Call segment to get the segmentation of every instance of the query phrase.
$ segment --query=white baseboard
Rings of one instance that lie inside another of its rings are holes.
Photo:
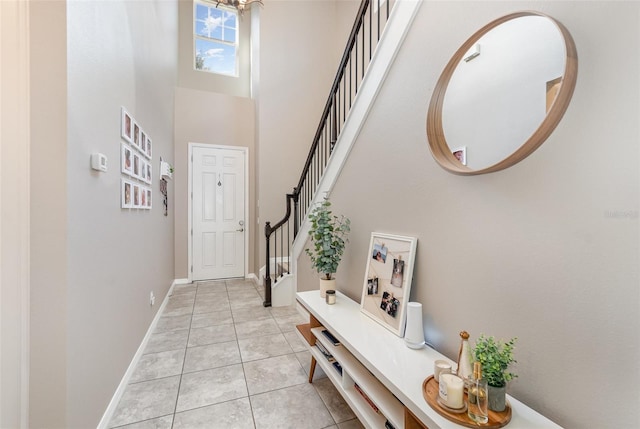
[[[255,273],[249,273],[246,277],[246,279],[253,280],[254,283],[258,286],[262,285],[261,284],[260,279]]]
[[[172,294],[175,285],[182,284],[186,284],[191,283],[186,279],[175,279],[172,284],[147,331],[128,368],[123,377],[97,427],[97,429],[107,429],[110,421],[128,384],[131,377],[157,324],[166,306],[168,299]]]
[[[180,279],[176,279],[173,281],[172,288],[174,284],[175,285],[188,284],[192,282],[187,278],[182,278]]]

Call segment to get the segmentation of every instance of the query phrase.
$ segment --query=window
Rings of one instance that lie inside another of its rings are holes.
[[[237,11],[220,7],[216,3],[203,1],[195,1],[194,20],[194,51],[195,69],[225,75],[237,76],[238,22]]]

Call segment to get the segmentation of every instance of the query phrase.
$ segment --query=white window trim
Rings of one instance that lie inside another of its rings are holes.
[[[239,77],[239,63],[240,41],[240,14],[236,9],[222,5],[218,5],[215,1],[199,0],[193,0],[192,27],[193,44],[192,49],[192,63],[194,71],[208,73],[216,75],[231,77]],[[196,31],[196,14],[198,4],[210,8],[216,8],[230,12],[235,14],[236,18],[236,33],[235,42],[232,43],[219,39],[198,35]],[[234,73],[226,73],[212,70],[198,69],[196,66],[196,40],[210,41],[224,45],[235,47],[235,58]]]

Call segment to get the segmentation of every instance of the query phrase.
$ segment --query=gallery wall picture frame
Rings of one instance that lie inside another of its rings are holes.
[[[140,208],[140,185],[139,185],[135,183],[132,185],[133,194],[132,203],[132,208]]]
[[[140,147],[140,128],[137,122],[133,121],[132,143],[134,147],[135,147],[139,149]]]
[[[131,176],[133,174],[132,165],[132,160],[133,156],[132,151],[129,145],[125,143],[121,143],[121,173]]]
[[[133,153],[133,171],[132,176],[137,178],[141,177],[141,159],[137,153]]]
[[[361,301],[361,311],[400,337],[404,336],[407,303],[410,295],[417,244],[417,238],[383,233],[372,232],[367,257],[367,261]]]
[[[151,178],[150,171],[151,173],[151,163],[145,161],[144,163],[144,167],[142,171],[142,179],[145,183],[150,184],[152,183]]]
[[[459,147],[452,150],[452,153],[461,164],[466,166],[467,165],[466,146],[461,146],[463,147]]]
[[[142,154],[146,157],[146,151],[147,137],[145,132],[141,130],[140,133],[140,146],[139,148]]]
[[[147,164],[144,158],[140,157],[140,167],[138,179],[139,179],[145,183],[146,183],[146,164]]]
[[[124,106],[121,106],[121,175],[121,208],[133,209],[152,210],[152,187],[153,182],[152,167],[152,143],[151,139],[132,115],[127,110]]]
[[[146,201],[147,195],[147,188],[143,186],[141,186],[140,189],[140,201],[139,208],[144,209],[148,208],[147,207],[147,199]]]
[[[128,142],[132,142],[132,130],[133,118],[124,107],[121,107],[121,137]]]
[[[125,209],[126,208],[132,208],[132,189],[133,183],[123,178],[121,180],[121,208]]]

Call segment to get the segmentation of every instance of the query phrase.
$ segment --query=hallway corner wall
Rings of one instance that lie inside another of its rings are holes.
[[[159,158],[171,161],[173,156],[174,113],[174,91],[177,79],[178,2],[174,1],[135,2],[119,0],[107,2],[67,2],[67,107],[68,140],[66,153],[67,229],[66,353],[67,373],[66,400],[67,428],[95,427],[102,416],[174,279],[174,248],[173,183],[168,183],[169,211],[165,217],[160,189]],[[121,106],[127,110],[152,141],[152,210],[121,209],[121,159]],[[89,160],[92,153],[104,153],[108,160],[108,172],[99,172],[91,169]],[[156,298],[154,307],[149,304],[151,292]]]

